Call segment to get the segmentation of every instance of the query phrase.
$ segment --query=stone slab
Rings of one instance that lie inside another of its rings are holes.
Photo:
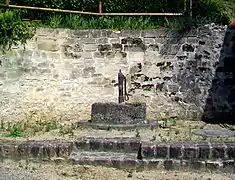
[[[145,122],[146,114],[146,103],[127,103],[123,104],[115,103],[94,103],[93,105],[92,103],[91,122],[94,123],[99,123],[118,124],[142,124]]]
[[[88,121],[81,121],[77,123],[78,127],[85,127],[85,128],[87,127],[100,130],[114,130],[112,129],[119,130],[133,130],[141,128],[149,128],[153,129],[154,128],[152,124],[115,124],[99,123],[91,123]]]
[[[200,136],[212,138],[230,137],[231,137],[235,136],[235,132],[232,131],[227,129],[201,129],[193,131],[193,134]]]

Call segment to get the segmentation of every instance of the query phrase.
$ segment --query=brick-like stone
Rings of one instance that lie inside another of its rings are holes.
[[[130,37],[135,38],[139,38],[141,34],[141,31],[139,30],[122,30],[121,32],[121,36],[124,37]]]
[[[155,158],[168,158],[169,154],[169,145],[165,144],[160,144],[156,146],[156,151]]]
[[[182,150],[182,144],[180,143],[173,143],[175,144],[171,144],[170,147],[170,158],[173,158],[178,159],[182,158],[183,153]]]
[[[98,50],[101,51],[110,51],[111,49],[111,45],[110,44],[107,44],[103,45],[98,45]]]
[[[143,41],[145,44],[155,44],[155,38],[144,38]]]
[[[231,159],[229,158],[235,159],[235,144],[233,143],[226,143],[227,149],[227,155],[229,159]]]
[[[120,39],[118,38],[109,38],[109,43],[112,44],[119,44],[120,43]]]
[[[92,59],[92,52],[83,52],[82,54],[82,58],[87,59]]]
[[[79,38],[78,41],[80,44],[95,44],[96,42],[94,38]]]
[[[108,42],[108,38],[107,38],[101,37],[103,38],[97,38],[95,39],[97,44],[107,44]]]
[[[172,160],[165,160],[164,163],[164,168],[167,170],[173,170],[174,168],[174,164]]]
[[[156,146],[152,144],[149,144],[143,143],[141,149],[142,147],[142,154],[143,158],[153,158],[155,156],[156,152],[155,153],[156,149]]]
[[[158,44],[150,44],[147,49],[147,51],[159,51],[159,47]]]
[[[184,145],[184,153],[183,158],[186,159],[197,159],[198,157],[198,148],[195,146],[189,147],[191,146],[186,147],[188,146],[185,147]]]
[[[75,37],[88,38],[90,33],[90,31],[88,30],[76,30],[72,31],[72,36]]]
[[[41,39],[38,43],[38,49],[41,50],[50,51],[54,52],[59,50],[60,48],[60,47],[56,39],[52,40],[54,39],[44,39],[46,40]]]
[[[96,51],[98,48],[99,47],[95,44],[84,44],[83,46],[84,50],[88,52],[92,51]]]
[[[210,151],[211,153],[210,145],[207,143],[201,143],[196,146],[199,148],[199,158],[202,159],[209,159],[210,157]]]
[[[90,30],[91,39],[92,38],[98,38],[102,37],[102,30]]]
[[[220,166],[220,162],[208,161],[205,163],[205,167],[209,169],[210,170],[218,170]]]
[[[122,48],[122,44],[116,43],[114,44],[112,44],[112,50],[115,51],[122,51],[123,47]]]
[[[139,45],[125,45],[124,47],[124,51],[137,52],[142,52],[146,51],[147,48],[146,45],[142,44],[142,45],[137,46]]]
[[[10,145],[2,145],[2,153],[5,158],[10,157],[16,157],[18,155],[17,152],[17,148],[15,146],[17,145],[12,144],[8,144]]]
[[[213,143],[212,146],[212,158],[216,159],[220,159],[221,157],[221,159],[225,158],[225,156],[226,148],[224,143]]]
[[[141,36],[145,38],[150,38],[161,37],[165,37],[166,36],[166,32],[165,31],[160,29],[155,29],[157,30],[144,30],[141,32]]]

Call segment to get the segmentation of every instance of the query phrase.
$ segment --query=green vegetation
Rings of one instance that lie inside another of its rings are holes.
[[[20,17],[18,14],[18,13],[11,11],[8,11],[0,13],[0,49],[3,50],[10,49],[12,45],[17,45],[18,43],[25,44],[27,39],[31,38],[33,35],[33,30],[28,28],[27,24],[22,22]]]
[[[32,114],[28,116],[26,116],[25,120],[19,122],[11,123],[10,122],[6,123],[2,120],[0,124],[0,136],[5,137],[15,138],[24,137],[29,137],[37,135],[39,133],[46,133],[54,131],[58,132],[58,135],[63,136],[68,135],[69,137],[73,137],[74,135],[74,131],[77,127],[76,125],[72,124],[66,125],[62,125],[58,120],[47,118],[49,119],[42,117],[38,116],[38,114]]]
[[[2,10],[0,12],[0,49],[5,50],[11,48],[12,45],[17,45],[18,43],[25,44],[27,40],[33,36],[35,27],[67,28],[74,29],[149,29],[162,27],[173,28],[181,28],[186,26],[187,18],[176,16],[171,17],[155,16],[106,16],[84,15],[67,14],[63,13],[48,12],[35,10]],[[218,24],[228,24],[235,15],[235,0],[193,0],[193,16],[191,26],[198,26],[214,22]],[[161,0],[157,1],[153,0],[135,0],[135,4],[132,0],[102,0],[103,6],[103,12],[183,12],[184,6],[184,0]],[[60,0],[11,0],[10,4],[54,8],[72,10],[88,11],[93,12],[98,12],[98,8],[99,0],[74,0],[70,1]],[[40,22],[24,21],[22,19],[40,20]]]

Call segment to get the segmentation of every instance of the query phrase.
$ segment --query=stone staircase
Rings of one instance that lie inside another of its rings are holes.
[[[99,165],[118,168],[133,169],[143,170],[156,169],[178,170],[193,169],[206,169],[220,171],[230,173],[235,173],[235,143],[212,142],[156,142],[144,141],[136,137],[117,137],[111,138],[90,137],[86,137],[73,140],[54,140],[32,141],[25,141],[21,142],[17,141],[0,141],[0,159],[10,158],[14,160],[20,160],[24,159],[28,161],[41,162],[58,162],[71,163],[85,165]]]
[[[234,160],[235,156],[235,143],[214,143],[202,142],[198,143],[192,142],[183,142],[161,143],[145,142],[140,140],[140,138],[130,137],[101,138],[89,138],[82,138],[74,141],[74,145],[73,150],[69,157],[69,160],[76,164],[96,165],[100,165],[118,168],[126,168],[147,170],[152,169],[165,169],[169,170],[174,169],[202,169],[219,170],[224,172],[235,173],[235,164]]]
[[[103,165],[110,166],[118,168],[124,168],[133,167],[139,165],[142,158],[141,155],[141,143],[140,138],[121,137],[109,138],[98,138],[87,137],[76,140],[74,144],[73,152],[72,152],[69,158],[73,163],[93,165]]]

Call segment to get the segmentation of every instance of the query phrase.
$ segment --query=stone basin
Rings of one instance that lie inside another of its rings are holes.
[[[141,124],[145,123],[146,113],[146,103],[116,103],[111,102],[107,103],[96,103],[92,104],[91,121],[93,123],[98,123],[117,124]]]

